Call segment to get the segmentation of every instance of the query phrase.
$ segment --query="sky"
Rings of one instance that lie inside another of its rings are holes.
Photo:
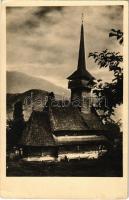
[[[7,26],[7,71],[16,71],[42,78],[67,89],[68,80],[66,79],[77,67],[78,56],[80,37],[81,19],[82,11],[84,16],[84,29],[85,45],[87,69],[95,78],[110,81],[112,78],[112,73],[105,69],[100,69],[94,62],[92,58],[88,58],[88,53],[96,51],[101,51],[107,49],[113,51],[122,52],[122,46],[113,38],[108,37],[111,28],[123,30],[123,11],[122,6],[113,6],[96,6],[74,7],[64,6],[66,7],[8,7],[6,12]]]

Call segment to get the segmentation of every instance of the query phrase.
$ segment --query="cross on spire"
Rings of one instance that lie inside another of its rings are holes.
[[[83,11],[81,16],[82,24],[84,19],[84,15]]]

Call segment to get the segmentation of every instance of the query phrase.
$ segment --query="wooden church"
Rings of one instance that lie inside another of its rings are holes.
[[[99,148],[100,145],[105,147],[108,149],[113,141],[110,141],[110,135],[115,134],[120,130],[103,124],[94,107],[89,102],[91,95],[91,91],[93,84],[94,77],[88,72],[86,64],[85,56],[84,33],[83,21],[81,25],[80,43],[78,61],[77,69],[68,78],[68,87],[71,91],[71,100],[64,102],[56,100],[53,93],[49,93],[48,101],[45,107],[41,112],[37,111],[33,111],[30,117],[24,130],[19,144],[23,147],[24,155],[28,156],[32,155],[41,156],[47,155],[51,155],[57,158],[61,153],[65,154],[75,152],[79,153],[88,151],[89,150]]]

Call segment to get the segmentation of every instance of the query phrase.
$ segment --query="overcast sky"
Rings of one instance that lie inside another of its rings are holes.
[[[52,82],[65,88],[67,88],[67,78],[77,67],[79,44],[80,36],[81,14],[83,11],[84,15],[85,46],[86,52],[86,58],[87,68],[96,78],[100,78],[108,81],[112,78],[111,73],[104,69],[99,69],[92,59],[88,57],[89,52],[100,51],[106,49],[113,51],[117,51],[121,52],[122,48],[116,40],[108,37],[109,31],[113,28],[123,30],[123,14],[121,6],[86,6],[84,7],[17,7],[7,8],[7,70],[14,71],[22,72],[30,75],[46,79]]]

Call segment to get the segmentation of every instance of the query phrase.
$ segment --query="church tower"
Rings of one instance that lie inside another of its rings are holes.
[[[72,73],[67,79],[69,80],[68,87],[70,90],[71,88],[71,101],[72,105],[77,107],[79,108],[81,112],[88,113],[90,112],[90,99],[92,86],[94,77],[88,72],[86,67],[85,52],[84,35],[84,31],[83,20],[82,20],[80,38],[80,43],[78,61],[77,70]]]

